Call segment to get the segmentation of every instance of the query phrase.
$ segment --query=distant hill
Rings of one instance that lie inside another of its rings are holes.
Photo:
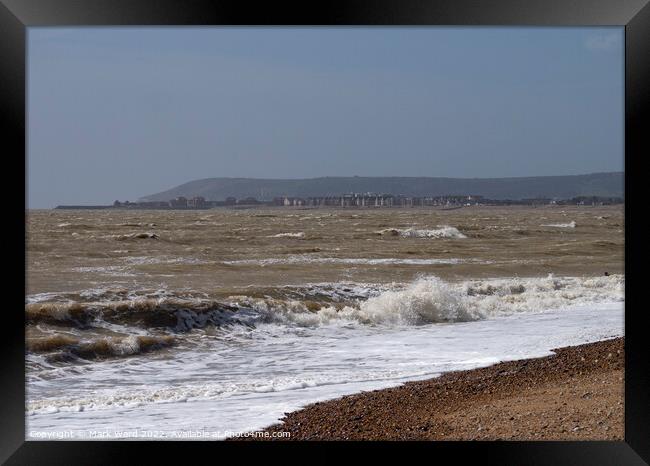
[[[429,177],[325,177],[305,179],[210,178],[192,181],[159,193],[144,196],[139,201],[165,201],[181,196],[189,198],[199,196],[212,201],[221,201],[231,196],[237,198],[255,197],[261,200],[284,196],[295,197],[303,197],[337,195],[348,193],[364,193],[368,192],[410,196],[477,195],[492,199],[510,199],[514,200],[540,197],[565,199],[580,196],[624,197],[624,172],[610,172],[581,175],[499,178],[451,178]]]

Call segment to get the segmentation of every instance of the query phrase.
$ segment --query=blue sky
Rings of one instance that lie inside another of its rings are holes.
[[[226,176],[241,177],[296,178],[324,176],[419,176],[486,177],[556,175],[623,170],[624,94],[623,28],[382,27],[364,28],[150,28],[29,28],[28,33],[28,208],[47,208],[70,203],[111,203],[114,199],[131,200],[198,178]]]

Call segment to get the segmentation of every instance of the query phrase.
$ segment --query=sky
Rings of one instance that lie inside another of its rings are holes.
[[[326,176],[399,176],[494,177],[562,175],[624,170],[624,30],[620,27],[543,28],[485,27],[366,27],[270,28],[216,27],[44,28],[28,28],[27,139],[27,208],[50,208],[60,204],[108,204],[116,200],[133,200],[196,179],[214,177],[298,178]]]

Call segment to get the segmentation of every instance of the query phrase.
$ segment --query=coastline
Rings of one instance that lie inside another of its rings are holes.
[[[289,431],[290,437],[276,440],[622,440],[624,436],[624,336],[582,345],[555,349],[551,356],[498,363],[484,368],[446,373],[436,378],[406,383],[396,387],[360,393],[310,405],[284,416],[280,423],[265,428],[266,433]],[[254,439],[244,437],[232,440]]]

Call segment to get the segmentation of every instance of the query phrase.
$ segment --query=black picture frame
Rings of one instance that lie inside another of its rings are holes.
[[[530,464],[617,465],[650,463],[650,375],[642,315],[647,312],[641,301],[643,281],[641,252],[644,241],[640,215],[632,216],[632,204],[642,203],[643,157],[650,154],[648,116],[650,93],[650,7],[647,0],[395,0],[340,0],[314,3],[260,2],[192,0],[187,1],[169,0],[0,0],[0,98],[4,148],[4,160],[15,163],[10,177],[18,179],[19,187],[5,194],[5,198],[14,199],[7,211],[12,221],[6,221],[8,240],[5,247],[15,250],[15,261],[4,265],[18,283],[9,290],[3,317],[2,370],[3,389],[0,398],[0,460],[12,464],[119,464],[132,462],[135,448],[151,462],[155,455],[178,456],[191,460],[216,448],[232,451],[282,449],[285,455],[300,452],[309,457],[315,454],[314,444],[306,447],[284,443],[206,442],[115,442],[25,441],[25,420],[24,315],[17,310],[25,307],[18,290],[25,279],[16,273],[20,263],[25,264],[24,252],[9,245],[25,241],[25,203],[19,204],[20,179],[24,180],[23,195],[26,191],[26,28],[36,26],[221,25],[346,25],[625,26],[625,245],[626,304],[625,327],[625,440],[621,442],[496,442],[361,443],[331,444],[346,454],[352,449],[376,449],[381,455],[396,448],[402,453],[421,453],[431,459],[454,458],[454,462],[471,457],[488,464]]]

